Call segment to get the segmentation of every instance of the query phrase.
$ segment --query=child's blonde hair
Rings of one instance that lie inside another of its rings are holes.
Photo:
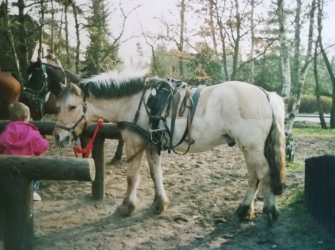
[[[12,121],[29,121],[30,115],[30,111],[28,107],[24,104],[20,102],[15,102],[17,103],[10,104],[9,107],[9,120]]]

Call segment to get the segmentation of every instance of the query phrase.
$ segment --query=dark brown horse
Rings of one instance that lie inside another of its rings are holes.
[[[9,118],[8,115],[8,108],[9,104],[17,102],[19,98],[21,91],[21,85],[19,81],[15,78],[13,73],[7,72],[1,72],[0,70],[0,120],[6,120]]]
[[[70,82],[77,84],[81,80],[80,76],[71,72],[56,66],[44,63],[38,58],[36,62],[31,62],[27,70],[27,74],[28,78],[26,84],[25,84],[27,88],[24,90],[21,98],[23,103],[28,103],[31,110],[32,118],[35,120],[41,120],[44,114],[58,114],[57,104],[57,97],[61,91],[61,84],[66,82]],[[124,143],[120,135],[115,139],[119,140],[118,146],[114,156],[111,162],[112,164],[116,164],[120,162],[122,157],[122,151]],[[36,93],[41,93],[36,97],[31,99],[31,95],[27,90],[28,88]],[[87,138],[81,138],[82,147],[88,142]]]

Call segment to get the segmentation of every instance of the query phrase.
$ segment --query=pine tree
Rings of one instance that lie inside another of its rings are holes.
[[[85,74],[89,75],[93,75],[108,71],[113,70],[117,62],[117,56],[118,44],[111,44],[108,39],[109,33],[107,22],[108,18],[108,14],[107,1],[103,0],[91,0],[92,15],[87,19],[90,42],[87,48],[86,53],[85,61],[83,63],[84,66],[82,70]]]

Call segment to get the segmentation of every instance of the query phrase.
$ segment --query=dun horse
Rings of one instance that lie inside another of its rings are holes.
[[[78,75],[63,69],[59,67],[44,63],[38,58],[36,62],[31,62],[27,69],[27,73],[28,79],[26,85],[33,93],[23,91],[22,102],[27,103],[31,110],[33,120],[41,120],[44,114],[58,114],[57,102],[57,98],[61,91],[61,83],[63,82],[70,81],[76,84],[80,81],[81,77]],[[123,142],[122,138],[117,138],[119,142],[117,149],[111,163],[116,164],[120,162],[122,157]],[[83,148],[88,142],[87,138],[81,138],[82,146]],[[38,95],[36,98],[36,92]]]
[[[264,202],[263,213],[270,223],[277,221],[278,213],[274,195],[281,195],[285,177],[284,104],[282,98],[275,93],[266,91],[258,87],[244,82],[232,81],[197,89],[192,89],[184,83],[153,78],[137,77],[114,77],[108,74],[105,74],[80,81],[78,85],[68,83],[58,97],[60,111],[54,133],[56,143],[60,146],[67,146],[71,144],[74,135],[80,134],[86,125],[99,118],[118,123],[125,143],[125,151],[128,163],[127,188],[126,195],[122,204],[117,208],[125,215],[131,215],[135,208],[139,178],[139,169],[143,152],[145,151],[149,165],[155,189],[153,208],[157,213],[162,213],[167,207],[169,202],[164,189],[161,162],[160,151],[166,149],[184,152],[188,150],[193,153],[205,151],[222,144],[237,145],[243,152],[248,172],[248,187],[244,198],[235,212],[234,217],[240,219],[251,218],[254,214],[254,200],[261,182],[263,188]]]
[[[19,81],[9,72],[0,72],[0,120],[7,120],[8,118],[8,107],[9,105],[18,101],[21,91],[21,85]]]

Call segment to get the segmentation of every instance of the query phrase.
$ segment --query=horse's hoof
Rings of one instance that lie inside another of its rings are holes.
[[[121,159],[115,157],[111,160],[110,164],[113,165],[117,165],[121,164]]]
[[[277,221],[279,216],[279,212],[275,205],[270,208],[263,208],[263,214],[267,224],[267,226],[272,227],[274,227]]]
[[[157,197],[153,203],[152,206],[152,210],[153,208],[154,213],[159,214],[163,213],[167,208],[169,204],[169,202],[167,198],[163,199],[162,197]]]
[[[234,213],[234,215],[235,219],[239,221],[246,220],[252,220],[255,216],[254,212],[254,208],[246,205],[240,205]]]
[[[131,203],[125,204],[123,203],[119,206],[118,206],[117,210],[124,216],[131,216],[131,215],[135,209],[135,204]]]

